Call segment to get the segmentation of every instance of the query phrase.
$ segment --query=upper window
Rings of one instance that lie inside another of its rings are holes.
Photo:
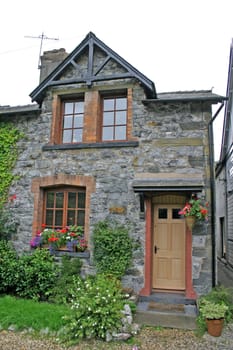
[[[85,101],[82,100],[78,101],[68,101],[63,103],[63,112],[62,119],[63,117],[62,123],[63,127],[62,128],[62,143],[79,143],[83,141],[83,131],[84,109],[84,102]]]
[[[48,228],[59,229],[68,226],[72,225],[76,225],[84,227],[85,223],[85,208],[86,196],[85,189],[67,188],[60,188],[56,189],[50,189],[45,191],[44,207],[43,216],[44,220],[43,221]]]
[[[127,140],[127,97],[103,97],[103,111],[102,134],[102,141]]]
[[[55,148],[64,149],[71,149],[87,147],[92,147],[91,144],[96,143],[97,147],[107,147],[112,142],[112,146],[121,145],[123,141],[126,146],[135,146],[135,140],[137,143],[137,138],[132,135],[132,88],[127,89],[106,91],[93,90],[91,89],[82,93],[80,92],[73,95],[59,95],[55,94],[53,97],[52,114],[53,116],[51,129],[50,142],[42,148],[46,150]]]

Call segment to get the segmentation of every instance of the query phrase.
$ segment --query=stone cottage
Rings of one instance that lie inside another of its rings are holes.
[[[0,108],[0,120],[12,121],[26,135],[19,143],[20,154],[14,172],[19,177],[10,187],[10,194],[16,194],[13,213],[18,223],[18,230],[13,243],[19,252],[29,249],[29,241],[44,222],[47,226],[57,227],[76,223],[85,227],[85,236],[89,243],[89,257],[85,256],[87,269],[92,269],[92,235],[94,224],[106,218],[113,219],[130,227],[130,234],[139,244],[134,252],[132,265],[123,280],[124,284],[132,288],[142,296],[148,296],[153,292],[178,292],[189,298],[194,298],[210,289],[215,282],[214,230],[212,205],[213,191],[212,104],[222,103],[224,98],[208,91],[157,93],[153,82],[135,68],[90,32],[78,46],[68,55],[64,49],[45,52],[41,61],[41,77],[39,85],[31,92],[32,105]],[[198,223],[191,232],[179,214],[180,210],[193,193],[209,202],[210,207],[208,224]],[[51,206],[48,198],[57,198]]]

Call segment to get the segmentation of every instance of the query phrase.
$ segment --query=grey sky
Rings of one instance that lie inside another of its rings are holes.
[[[40,46],[40,39],[26,38],[26,36],[39,36],[43,33],[50,38],[59,38],[59,40],[44,40],[42,51],[63,47],[70,53],[84,38],[89,31],[94,32],[98,38],[105,43],[154,82],[158,92],[171,91],[213,89],[214,93],[225,95],[226,90],[230,44],[233,36],[233,23],[232,19],[233,7],[233,0],[146,0],[142,1],[124,0],[91,0],[87,1],[75,0],[60,1],[56,0],[43,0],[39,1],[31,0],[7,0],[1,6],[1,15],[0,28],[1,32],[0,63],[1,90],[0,105],[22,105],[30,103],[29,93],[38,85],[39,79],[38,63]],[[215,121],[215,154],[218,159],[223,113]]]

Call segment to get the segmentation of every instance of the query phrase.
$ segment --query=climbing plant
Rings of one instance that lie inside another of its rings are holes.
[[[22,133],[10,123],[6,123],[0,122],[0,239],[9,239],[11,234],[11,233],[15,231],[15,223],[6,207],[4,207],[8,200],[8,194],[9,188],[13,180],[18,177],[12,173],[18,154],[17,141],[24,136]],[[14,195],[9,198],[9,202],[11,202],[15,199],[16,195]]]
[[[6,202],[9,188],[12,182],[16,177],[12,172],[14,166],[17,159],[18,151],[16,146],[17,142],[23,135],[19,130],[12,125],[12,123],[6,123],[0,122],[0,210],[5,202]]]

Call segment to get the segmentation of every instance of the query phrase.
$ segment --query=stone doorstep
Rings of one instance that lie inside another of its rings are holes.
[[[196,329],[196,325],[197,309],[195,300],[190,300],[179,294],[161,293],[153,293],[147,297],[140,297],[137,306],[135,317],[135,322],[141,325],[159,326],[171,328],[176,328],[193,330]]]
[[[155,292],[148,296],[139,296],[139,301],[150,302],[160,303],[167,304],[177,304],[192,305],[196,305],[196,300],[194,299],[186,298],[183,294],[175,293],[167,293]]]
[[[180,329],[195,330],[196,328],[196,316],[192,315],[188,315],[179,313],[160,312],[150,311],[146,311],[138,310],[138,308],[134,317],[134,322],[138,323],[139,325],[156,326],[168,328],[175,328]]]

